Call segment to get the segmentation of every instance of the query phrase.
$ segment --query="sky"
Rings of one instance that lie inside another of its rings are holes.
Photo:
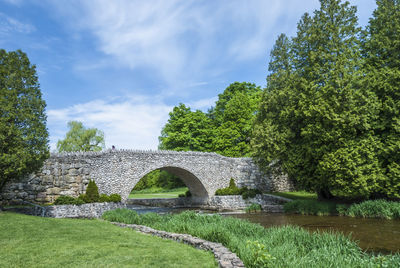
[[[289,36],[295,36],[298,21],[305,12],[311,13],[319,7],[319,0],[179,0],[149,0],[145,1],[123,0],[52,0],[0,0],[0,48],[10,51],[20,49],[27,54],[32,64],[36,66],[43,98],[47,104],[46,109],[51,151],[55,151],[57,141],[64,138],[67,131],[67,122],[73,120],[81,121],[87,127],[95,127],[103,131],[107,149],[113,145],[118,149],[157,149],[159,136],[174,106],[183,103],[195,110],[207,111],[215,102],[224,89],[234,82],[250,82],[265,88],[270,51],[278,35],[284,33]],[[376,5],[375,0],[350,0],[351,4],[357,6],[360,26],[366,26]]]

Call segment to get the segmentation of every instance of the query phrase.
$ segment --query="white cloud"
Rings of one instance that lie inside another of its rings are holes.
[[[0,12],[0,31],[1,33],[5,33],[16,32],[26,34],[30,33],[36,30],[36,28],[32,25],[27,23],[23,23],[16,19],[5,14]]]
[[[168,119],[168,114],[173,108],[161,102],[157,97],[153,98],[141,96],[129,96],[122,98],[116,98],[108,101],[102,100],[95,100],[90,102],[79,104],[63,109],[53,109],[48,111],[48,125],[51,130],[50,137],[50,146],[53,151],[56,147],[57,140],[62,139],[67,131],[67,122],[73,120],[81,121],[87,127],[95,127],[105,132],[106,145],[108,148],[114,145],[118,148],[133,149],[156,149],[158,145],[158,137],[162,128]]]
[[[89,30],[97,39],[97,49],[117,60],[119,63],[134,69],[143,67],[152,69],[165,80],[171,84],[175,84],[185,80],[202,79],[205,73],[221,72],[221,68],[227,70],[234,63],[255,58],[266,57],[268,48],[272,45],[273,41],[280,32],[285,32],[297,28],[293,21],[293,16],[297,22],[304,10],[311,10],[319,5],[317,0],[307,1],[288,0],[284,1],[277,0],[273,1],[207,1],[203,2],[190,0],[185,1],[169,0],[140,1],[122,0],[117,1],[100,0],[69,3],[51,2],[67,20],[73,24],[71,28],[75,30]]]

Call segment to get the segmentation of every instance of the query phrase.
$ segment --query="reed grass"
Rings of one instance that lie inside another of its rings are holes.
[[[362,251],[358,245],[348,237],[338,233],[311,233],[299,227],[292,226],[265,228],[258,224],[251,223],[247,221],[218,215],[204,215],[189,211],[178,214],[162,216],[154,213],[139,215],[134,211],[123,209],[118,209],[104,213],[103,218],[109,221],[116,221],[131,224],[145,225],[156,229],[179,233],[185,233],[211,241],[221,243],[239,256],[247,267],[400,267],[400,255],[372,256]]]
[[[394,219],[400,219],[400,202],[396,202],[383,200],[369,200],[358,204],[353,204],[346,210],[346,215],[353,217],[373,218]]]

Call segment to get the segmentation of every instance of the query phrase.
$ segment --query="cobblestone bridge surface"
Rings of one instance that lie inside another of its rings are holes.
[[[67,195],[76,197],[84,192],[90,179],[94,179],[99,188],[100,193],[119,193],[123,200],[127,199],[131,191],[141,178],[150,172],[158,169],[165,170],[180,177],[192,193],[194,202],[199,204],[207,202],[214,195],[216,190],[228,186],[230,178],[234,178],[238,185],[261,189],[265,191],[282,191],[289,190],[292,186],[289,180],[284,176],[276,177],[262,173],[250,158],[234,158],[226,157],[213,153],[164,151],[126,150],[107,150],[109,151],[96,152],[52,154],[49,159],[45,161],[43,168],[38,172],[16,181],[7,183],[0,196],[0,202],[4,204],[20,203],[24,201],[41,203],[52,202],[60,195]]]

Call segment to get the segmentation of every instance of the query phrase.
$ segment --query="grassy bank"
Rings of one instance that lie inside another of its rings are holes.
[[[208,240],[221,243],[237,254],[243,261],[247,267],[400,267],[400,255],[382,256],[372,256],[363,252],[354,241],[340,234],[318,233],[311,233],[298,227],[287,226],[283,227],[264,228],[260,225],[233,218],[216,215],[200,215],[193,212],[186,212],[179,214],[162,216],[152,213],[140,215],[133,211],[124,209],[120,209],[107,212],[102,216],[107,220],[146,225],[156,229],[180,233],[187,233]]]
[[[10,213],[0,212],[0,267],[217,267],[214,258],[211,253],[195,249],[186,245],[150,236],[140,234],[131,230],[121,228],[99,220],[57,219],[36,217]]]
[[[185,192],[189,189],[186,187],[182,187],[180,188],[171,189],[157,188],[150,188],[137,191],[132,191],[130,195],[129,194],[129,198],[141,199],[162,198],[176,198],[181,194],[185,194]]]

